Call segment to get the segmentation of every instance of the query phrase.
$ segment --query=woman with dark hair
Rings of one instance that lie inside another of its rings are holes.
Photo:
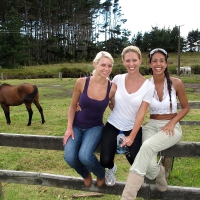
[[[155,90],[153,98],[149,105],[150,115],[150,119],[148,123],[142,127],[143,136],[142,134],[142,145],[131,167],[125,187],[122,196],[121,200],[131,200],[136,199],[137,194],[144,180],[144,176],[152,180],[156,178],[156,186],[159,191],[163,192],[167,190],[167,182],[165,176],[165,168],[157,162],[157,158],[158,152],[162,151],[174,145],[179,142],[182,136],[182,131],[179,122],[189,111],[189,106],[184,87],[183,83],[180,79],[169,76],[168,69],[168,55],[165,50],[160,48],[156,48],[150,52],[149,56],[149,60],[150,72],[153,76],[150,80],[155,86]],[[181,105],[181,108],[179,112],[177,112],[177,97]],[[128,145],[126,141],[121,145]]]

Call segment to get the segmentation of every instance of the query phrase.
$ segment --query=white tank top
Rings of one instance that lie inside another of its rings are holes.
[[[149,106],[150,114],[172,114],[177,113],[177,103],[176,92],[172,84],[171,96],[172,106],[172,111],[170,108],[170,99],[167,86],[167,79],[165,78],[164,84],[164,88],[162,101],[159,101],[159,98],[157,94],[157,92],[155,89],[154,94],[152,100]],[[149,80],[154,84],[154,80],[153,77]]]

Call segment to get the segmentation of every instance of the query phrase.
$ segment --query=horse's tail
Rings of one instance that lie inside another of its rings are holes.
[[[25,96],[23,100],[24,103],[28,103],[33,102],[34,99],[38,93],[38,89],[36,85],[33,85],[34,90],[33,91],[32,93]]]

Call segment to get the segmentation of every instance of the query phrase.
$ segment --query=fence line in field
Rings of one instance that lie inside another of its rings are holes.
[[[121,195],[126,182],[117,182],[113,187],[109,187],[105,185],[101,188],[96,187],[96,182],[94,179],[92,186],[88,188],[84,186],[82,178],[52,174],[38,172],[6,170],[0,170],[0,180],[4,182],[34,185],[40,185],[54,187],[66,188],[76,190],[80,190],[94,192],[104,193],[108,194]],[[63,150],[62,139],[64,138],[60,136],[52,136],[36,135],[22,134],[0,133],[0,146],[14,147],[29,148],[44,149],[49,150]],[[199,200],[200,194],[200,188],[186,187],[174,186],[170,186],[166,192],[162,193],[157,190],[154,184],[150,184],[144,183],[137,196],[147,199],[163,199],[170,200],[174,199],[179,200],[188,200],[188,195],[191,200]],[[200,142],[180,142],[172,147],[162,152],[162,156],[177,157],[191,157],[200,158]],[[99,148],[96,150],[99,151]]]

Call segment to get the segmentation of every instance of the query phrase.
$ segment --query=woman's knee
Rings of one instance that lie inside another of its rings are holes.
[[[80,161],[82,164],[87,165],[89,163],[91,163],[94,156],[94,154],[90,152],[85,152],[79,151],[78,157]]]
[[[76,163],[76,160],[71,158],[67,156],[65,156],[64,159],[67,164],[71,167],[74,167]]]
[[[149,151],[151,148],[151,143],[147,140],[143,142],[140,149],[142,149],[144,151]]]
[[[113,163],[113,159],[111,159],[108,157],[100,157],[100,161],[101,165],[105,168],[110,168],[110,165],[111,167]]]
[[[77,162],[77,158],[74,157],[69,155],[64,155],[64,159],[69,166],[71,167],[75,166]]]
[[[65,145],[64,152],[64,159],[71,167],[75,165],[77,163],[78,159],[76,151],[68,151],[70,150],[66,147],[69,147]]]

